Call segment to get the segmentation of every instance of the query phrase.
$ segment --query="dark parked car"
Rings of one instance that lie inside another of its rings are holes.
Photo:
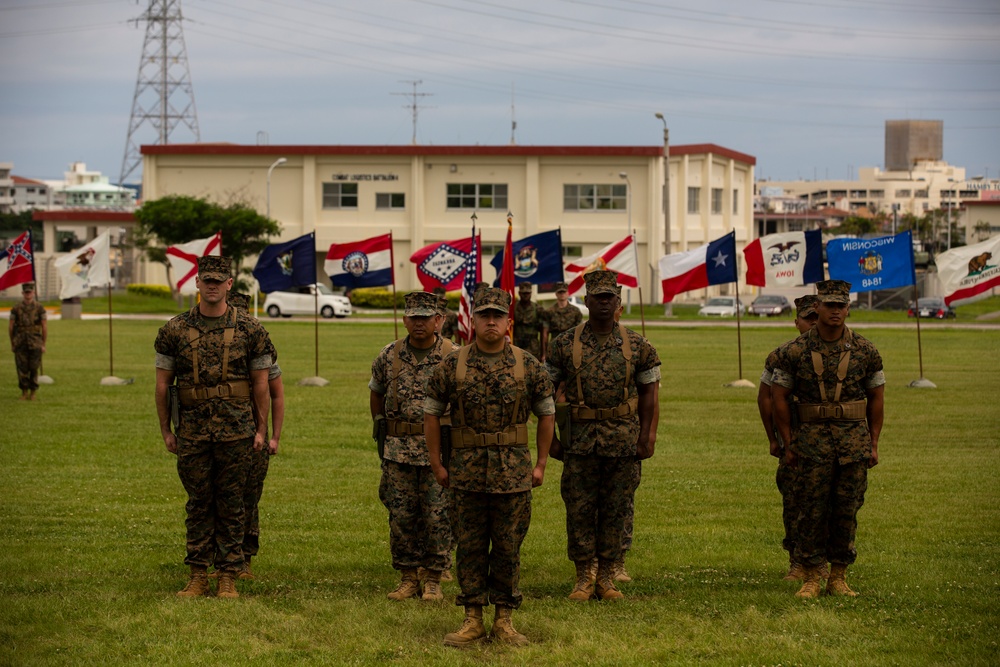
[[[787,298],[779,295],[760,295],[751,303],[748,313],[764,316],[779,316],[791,311],[792,307]]]
[[[957,318],[957,313],[954,308],[946,304],[943,298],[939,297],[926,297],[918,299],[917,304],[921,318],[935,318],[940,319],[953,318]],[[916,312],[913,302],[909,302],[908,317],[916,317]]]

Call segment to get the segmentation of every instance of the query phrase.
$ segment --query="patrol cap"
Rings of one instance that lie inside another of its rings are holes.
[[[477,292],[473,312],[478,313],[490,310],[500,311],[505,314],[509,313],[511,298],[507,292],[498,288],[487,287]]]
[[[805,318],[816,314],[815,306],[819,302],[819,298],[814,295],[805,295],[794,300],[794,301],[798,318]]]
[[[519,284],[518,287],[519,292],[531,292],[533,285],[530,281],[524,281]]]
[[[22,284],[22,292],[34,291],[35,289],[35,283],[31,282],[27,282]]]
[[[435,287],[434,287],[432,291],[433,294],[441,296],[446,295],[446,291],[444,287],[440,285],[439,285]]]
[[[412,292],[405,295],[405,306],[404,315],[411,317],[428,317],[438,315],[438,299],[437,295],[427,292]]]
[[[437,306],[438,314],[443,316],[447,314],[448,305],[447,298],[442,295],[437,295]]]
[[[840,280],[826,280],[817,283],[817,297],[819,302],[830,302],[848,304],[850,303],[850,293],[851,283]]]
[[[232,306],[249,312],[250,302],[250,296],[247,294],[238,292],[230,291],[227,296],[227,303]]]
[[[201,280],[205,280],[226,281],[232,277],[231,270],[231,258],[222,256],[203,256],[198,258],[198,275]]]
[[[620,295],[621,290],[617,283],[618,273],[610,270],[597,270],[584,274],[587,295],[608,294]]]
[[[560,282],[555,283],[554,291],[555,293],[564,292],[568,291],[568,286],[566,282]]]

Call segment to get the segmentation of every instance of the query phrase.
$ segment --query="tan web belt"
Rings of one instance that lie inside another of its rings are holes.
[[[404,437],[414,435],[422,435],[424,432],[424,425],[422,422],[416,423],[393,419],[387,419],[387,435],[394,437]]]
[[[249,398],[251,394],[249,381],[244,380],[240,381],[232,381],[209,387],[199,385],[179,388],[179,396],[181,405],[185,407],[198,404],[207,400],[216,398],[227,399],[234,399]]]
[[[575,405],[571,406],[571,419],[578,422],[595,421],[602,421],[629,415],[637,412],[638,398],[636,397],[624,402],[613,408],[593,408],[577,406]]]
[[[831,421],[843,420],[850,421],[866,420],[867,416],[866,411],[866,401],[855,401],[851,402],[813,404],[797,404],[800,422]]]
[[[478,433],[468,427],[453,428],[451,433],[452,447],[457,448],[516,446],[526,446],[528,442],[528,433],[526,424],[519,424],[508,428],[503,431],[492,433]]]

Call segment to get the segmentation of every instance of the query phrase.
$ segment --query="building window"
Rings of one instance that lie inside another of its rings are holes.
[[[739,190],[734,188],[733,193],[733,206],[732,211],[733,215],[738,215],[739,211],[738,209],[739,195]]]
[[[911,191],[908,189],[903,189],[899,190],[896,190],[895,194],[895,198],[909,198],[911,195]]]
[[[564,184],[564,211],[621,210],[627,210],[627,185],[623,184]]]
[[[508,184],[462,184],[448,183],[447,188],[447,209],[473,209],[504,210],[508,209]]]
[[[688,187],[687,192],[687,212],[690,214],[698,214],[700,211],[700,187]]]
[[[322,183],[323,209],[357,209],[358,205],[358,183]]]
[[[401,210],[405,209],[405,193],[376,193],[376,209],[385,210]]]
[[[722,214],[722,208],[723,190],[720,188],[711,188],[711,210],[712,214]]]
[[[803,221],[793,221],[788,221],[788,227],[787,232],[794,232],[803,231]]]
[[[870,193],[870,197],[878,199],[884,198],[884,190],[871,190]]]

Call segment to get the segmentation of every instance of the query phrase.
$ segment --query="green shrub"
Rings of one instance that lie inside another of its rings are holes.
[[[172,298],[172,293],[170,287],[165,285],[143,284],[132,283],[127,286],[127,292],[139,296],[148,296],[155,297]]]
[[[358,288],[351,291],[349,295],[352,306],[363,308],[390,309],[393,307],[393,293],[390,289],[383,287],[375,288]],[[449,292],[446,296],[449,308],[457,310],[460,298],[460,292]],[[408,292],[396,292],[396,307],[400,309],[405,308],[405,297]]]

